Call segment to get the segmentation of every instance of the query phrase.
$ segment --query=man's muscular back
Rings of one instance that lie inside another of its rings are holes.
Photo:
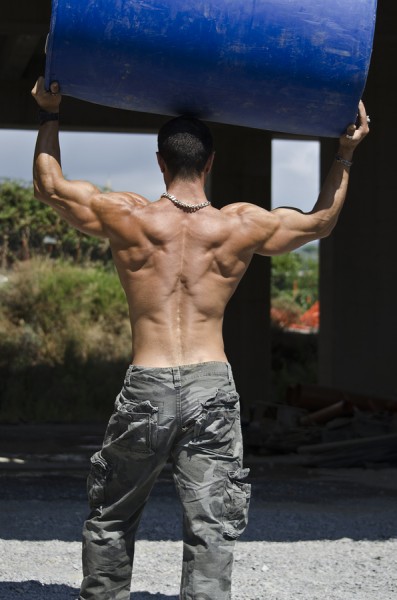
[[[222,337],[222,325],[225,306],[235,290],[249,263],[253,254],[252,244],[244,234],[242,221],[236,205],[220,211],[210,206],[194,212],[188,212],[174,205],[166,198],[153,203],[135,200],[128,204],[131,210],[120,207],[123,216],[119,218],[110,238],[115,263],[128,300],[133,338],[133,361],[146,366],[167,366],[227,359],[224,353]]]

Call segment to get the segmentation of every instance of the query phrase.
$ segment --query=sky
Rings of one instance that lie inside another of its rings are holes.
[[[99,186],[106,186],[116,191],[135,191],[151,200],[156,200],[164,190],[164,183],[156,161],[156,139],[155,135],[139,134],[80,133],[61,132],[60,137],[63,172],[68,179],[86,179]],[[294,206],[304,211],[311,210],[318,195],[319,183],[319,146],[318,142],[278,139],[272,141],[272,206]],[[32,131],[12,130],[0,130],[0,179],[7,178],[31,181],[32,160],[37,132]]]

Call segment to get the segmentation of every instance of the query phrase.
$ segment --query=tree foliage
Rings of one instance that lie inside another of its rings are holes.
[[[108,242],[99,239],[86,236],[68,225],[65,221],[61,219],[53,209],[37,200],[34,196],[32,184],[11,180],[0,180],[0,267],[5,268],[11,265],[17,260],[24,260],[38,254],[48,254],[52,257],[72,258],[77,261],[92,259],[109,260]]]
[[[293,303],[299,308],[306,310],[318,299],[318,259],[317,250],[314,246],[314,249],[286,254],[278,256],[272,258],[272,270],[271,289],[272,303],[283,300],[288,304]]]

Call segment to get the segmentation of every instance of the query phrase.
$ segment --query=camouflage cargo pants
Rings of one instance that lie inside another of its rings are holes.
[[[135,536],[143,510],[153,485],[167,460],[172,461],[174,481],[183,507],[183,559],[180,600],[230,600],[231,576],[235,540],[246,527],[250,490],[250,485],[244,482],[249,470],[242,468],[242,444],[238,397],[229,364],[220,362],[209,362],[196,365],[168,368],[145,368],[132,365],[128,368],[122,390],[118,397],[106,431],[102,449],[93,456],[88,482],[88,491],[91,513],[84,526],[83,537],[83,580],[79,600],[129,600]]]

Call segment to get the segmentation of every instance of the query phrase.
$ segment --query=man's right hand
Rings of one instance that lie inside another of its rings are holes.
[[[369,132],[369,119],[366,112],[365,107],[362,101],[360,101],[358,109],[359,113],[359,124],[358,128],[355,124],[350,124],[346,131],[339,139],[339,150],[338,155],[342,151],[352,154],[355,149],[358,145],[366,136]]]
[[[54,113],[58,113],[60,104],[62,97],[59,91],[59,84],[56,82],[52,82],[50,87],[50,91],[46,91],[43,77],[39,77],[31,92],[36,101],[40,108],[46,111]]]

